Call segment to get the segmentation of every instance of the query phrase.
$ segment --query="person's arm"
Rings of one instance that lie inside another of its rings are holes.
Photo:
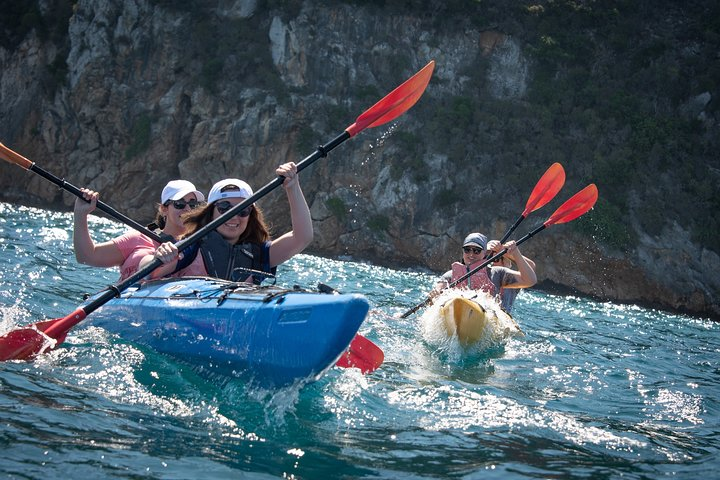
[[[428,298],[434,298],[444,291],[444,290],[448,288],[452,278],[452,269],[442,275],[435,283],[432,290],[428,294]]]
[[[123,254],[114,242],[104,242],[97,245],[93,242],[89,232],[88,219],[88,215],[95,210],[99,194],[96,192],[86,189],[81,189],[85,200],[79,198],[75,199],[74,212],[73,243],[76,260],[80,263],[98,267],[107,267],[118,266],[122,264],[124,260]]]
[[[270,248],[269,260],[271,268],[280,264],[302,251],[312,242],[314,233],[311,216],[308,205],[300,186],[297,168],[293,161],[282,165],[276,170],[277,174],[285,177],[283,184],[287,194],[290,208],[292,230],[272,241]]]
[[[534,261],[523,255],[523,257],[533,271],[535,271],[536,267],[536,265]]]
[[[531,266],[527,259],[521,253],[515,241],[511,241],[504,245],[509,250],[506,254],[517,266],[517,271],[509,271],[510,275],[513,280],[511,283],[505,283],[504,287],[509,288],[524,288],[531,287],[537,283],[537,278],[533,266]]]
[[[167,242],[160,245],[155,251],[144,256],[139,263],[138,270],[141,270],[158,257],[164,264],[158,267],[149,274],[147,278],[152,279],[162,278],[174,272],[179,258],[179,253],[177,247],[171,242]]]
[[[441,294],[448,287],[448,283],[444,280],[440,280],[434,284],[433,289],[428,293],[428,297],[430,298],[434,298]]]

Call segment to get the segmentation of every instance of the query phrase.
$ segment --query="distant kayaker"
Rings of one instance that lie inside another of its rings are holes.
[[[96,209],[99,193],[92,190],[82,188],[84,200],[77,198],[74,205],[74,219],[73,242],[76,260],[80,263],[98,267],[120,267],[121,281],[137,272],[140,260],[157,248],[158,244],[140,232],[133,230],[103,243],[95,244],[90,235],[87,216]],[[185,230],[182,215],[200,205],[205,199],[204,195],[196,189],[193,183],[185,180],[172,180],[162,189],[155,222],[152,226],[159,233],[174,239],[180,238]]]
[[[308,205],[301,189],[295,163],[291,162],[279,166],[276,170],[277,174],[284,177],[283,185],[289,200],[292,230],[272,240],[259,205],[252,205],[243,210],[199,241],[196,248],[187,248],[180,260],[176,245],[165,242],[152,254],[142,259],[141,268],[157,258],[166,263],[151,274],[151,279],[166,276],[210,276],[235,281],[241,281],[259,284],[264,276],[250,271],[256,271],[273,274],[277,266],[304,250],[313,239],[313,225]],[[253,194],[251,187],[244,181],[237,179],[225,179],[213,185],[208,196],[208,204],[184,217],[187,229],[186,237],[191,235]]]
[[[522,288],[510,286],[506,287],[501,287],[500,294],[502,307],[506,312],[511,313],[515,299]],[[501,251],[505,247],[497,240],[490,240],[487,244],[488,258],[493,255]],[[501,267],[506,267],[512,270],[517,270],[517,268],[506,254],[493,263],[493,266]],[[534,272],[536,268],[536,263],[523,254],[523,257]]]
[[[468,278],[456,284],[454,288],[468,288],[476,290],[482,290],[493,296],[500,296],[501,304],[506,311],[511,311],[513,298],[508,306],[504,303],[502,293],[507,289],[519,289],[533,286],[537,281],[534,269],[522,254],[514,240],[499,247],[509,249],[505,255],[517,265],[516,270],[503,266],[490,266],[483,268]],[[462,261],[453,263],[451,270],[445,273],[436,284],[431,295],[435,296],[479,265],[488,257],[488,241],[485,235],[476,232],[468,234],[462,245]],[[495,241],[498,245],[490,244],[494,248],[498,248],[500,242]]]

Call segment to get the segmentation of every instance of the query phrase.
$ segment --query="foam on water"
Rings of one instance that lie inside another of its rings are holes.
[[[509,339],[522,333],[514,319],[503,310],[494,298],[484,292],[459,289],[445,289],[422,314],[419,321],[423,338],[433,347],[446,354],[451,361],[457,362],[468,356],[474,356],[492,352],[503,347]],[[487,319],[482,335],[478,341],[466,346],[460,342],[456,333],[449,335],[441,310],[445,303],[456,298],[468,298],[480,305],[486,313]]]

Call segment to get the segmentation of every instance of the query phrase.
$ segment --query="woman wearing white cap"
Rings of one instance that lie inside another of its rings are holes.
[[[121,281],[138,271],[138,265],[144,256],[154,251],[158,244],[143,234],[133,230],[111,240],[96,245],[90,236],[87,218],[89,213],[95,210],[99,196],[97,192],[87,189],[82,189],[85,200],[76,199],[74,209],[74,221],[73,240],[76,259],[81,263],[98,267],[120,267]],[[162,191],[155,222],[150,227],[169,238],[177,239],[183,234],[185,229],[181,216],[186,212],[195,208],[206,198],[191,182],[184,180],[171,180]]]
[[[528,259],[522,255],[514,240],[502,245],[492,240],[491,245],[499,251],[503,248],[509,249],[506,254],[517,266],[517,271],[503,266],[491,266],[481,269],[463,281],[456,284],[455,288],[466,288],[484,291],[499,298],[505,311],[510,311],[512,305],[506,305],[502,300],[506,298],[500,294],[507,288],[512,289],[526,288],[535,285],[537,279],[533,267],[528,263]],[[450,285],[482,263],[490,252],[487,248],[488,244],[487,237],[480,233],[475,232],[469,234],[464,240],[462,250],[462,262],[454,262],[449,271],[444,274],[435,286],[433,297]]]
[[[278,167],[275,173],[285,178],[283,185],[289,200],[292,230],[275,239],[271,238],[261,210],[257,205],[251,205],[205,236],[195,248],[186,249],[178,265],[179,254],[173,243],[163,243],[153,254],[142,259],[141,268],[156,258],[160,258],[165,264],[151,274],[152,279],[168,275],[177,276],[208,276],[237,281],[260,283],[264,277],[261,272],[273,274],[277,266],[304,250],[313,239],[313,229],[310,211],[300,186],[295,163],[289,162]],[[224,179],[211,187],[206,206],[184,217],[189,236],[253,194],[251,187],[244,181],[237,179]]]

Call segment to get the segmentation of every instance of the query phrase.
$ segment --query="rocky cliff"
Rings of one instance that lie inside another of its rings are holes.
[[[305,171],[301,179],[315,221],[316,239],[308,251],[325,256],[346,256],[392,267],[422,267],[441,272],[458,256],[460,241],[468,231],[482,231],[498,239],[521,212],[534,183],[552,162],[562,162],[569,178],[558,199],[526,220],[517,236],[538,225],[563,201],[591,181],[597,183],[602,197],[596,209],[576,224],[554,226],[526,243],[522,252],[536,260],[541,288],[563,288],[604,299],[642,303],[719,318],[720,268],[716,236],[719,169],[716,151],[718,134],[717,83],[696,80],[720,71],[717,56],[702,64],[704,30],[688,39],[688,25],[715,11],[699,2],[692,11],[662,11],[643,17],[642,4],[615,3],[615,13],[592,10],[581,2],[542,2],[521,8],[514,2],[488,8],[475,2],[408,2],[402,6],[375,2],[257,2],[253,0],[193,2],[149,0],[81,0],[74,3],[49,0],[3,13],[5,30],[0,52],[0,140],[71,183],[99,190],[106,202],[141,222],[151,219],[162,187],[170,178],[187,178],[204,190],[223,177],[241,177],[257,188],[271,180],[278,163],[300,160],[347,128],[361,112],[432,59],[438,64],[426,94],[414,108],[391,124],[363,132]],[[3,163],[0,176],[1,200],[69,209],[74,199],[38,177]],[[696,76],[677,84],[676,102],[664,96],[662,75],[682,75],[675,71],[655,71],[654,62],[692,63]],[[664,45],[640,51],[632,45],[636,32],[623,23],[633,15],[653,22]],[[277,232],[290,226],[283,192],[274,192],[261,202]],[[652,80],[623,78],[619,50],[633,48],[632,72],[659,76]],[[553,17],[563,29],[547,26]]]

